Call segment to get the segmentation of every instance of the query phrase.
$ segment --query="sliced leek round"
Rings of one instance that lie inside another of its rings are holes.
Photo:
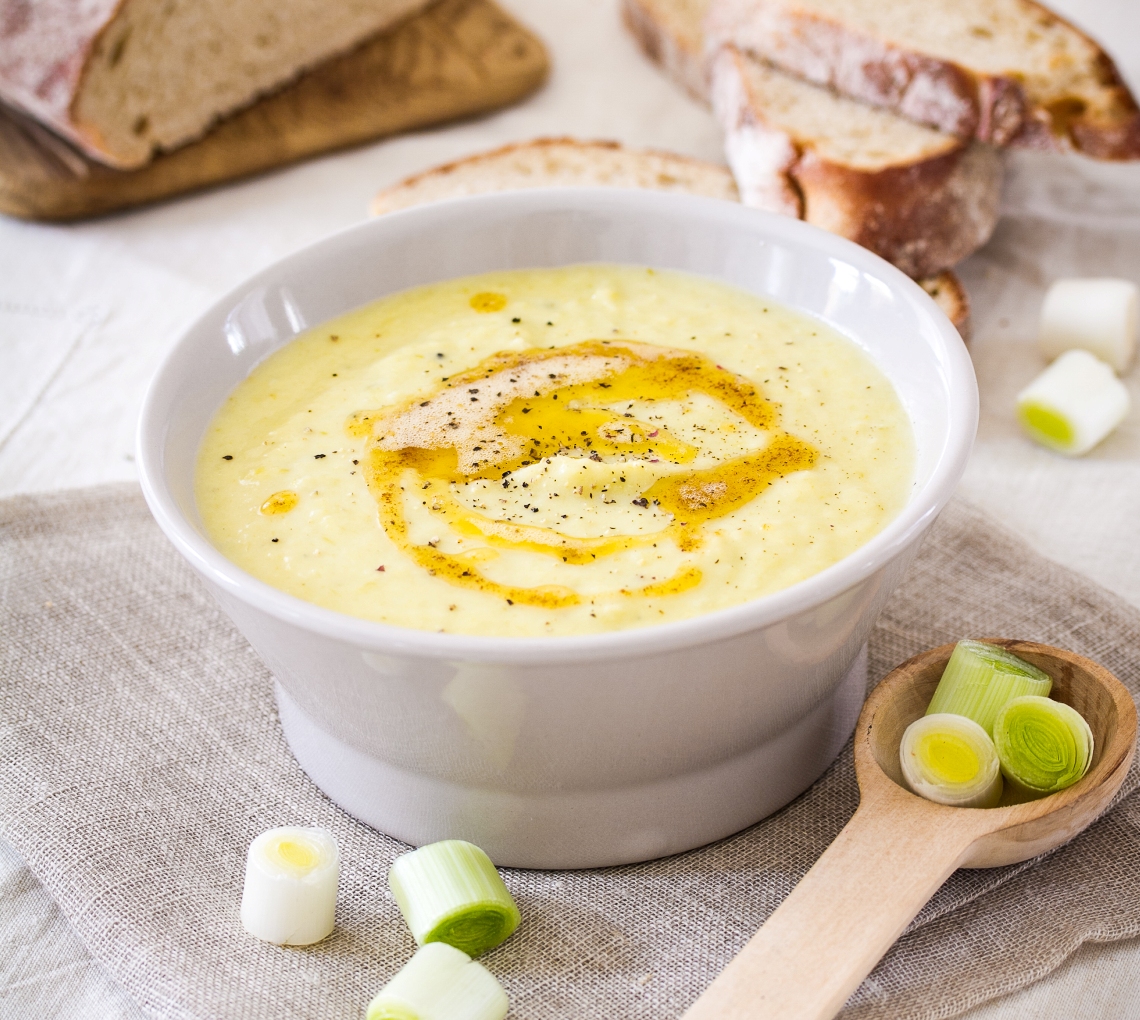
[[[412,958],[371,1001],[366,1011],[366,1020],[502,1020],[508,1010],[507,995],[493,975],[463,952],[441,941],[422,945]]]
[[[1086,453],[1112,432],[1129,415],[1130,397],[1127,388],[1115,375],[1111,367],[1084,350],[1070,350],[1058,358],[1017,396],[1017,416],[1025,432],[1035,441],[1060,453],[1076,456]]]
[[[918,795],[940,804],[958,807],[993,807],[999,802],[1002,791],[1002,778],[997,755],[991,738],[979,724],[961,715],[940,713],[921,717],[906,728],[900,746],[900,760],[904,777],[910,789]]]
[[[332,833],[322,828],[282,827],[264,832],[253,840],[248,848],[245,881],[240,913],[242,926],[257,939],[281,945],[308,945],[322,940],[333,931],[339,872],[339,851]]]
[[[396,859],[389,873],[389,885],[400,909],[417,943],[445,942],[475,957],[501,943],[518,927],[521,918],[518,908],[490,859],[479,847],[462,840],[445,840],[421,848]]]
[[[1050,287],[1043,302],[1039,330],[1040,351],[1047,359],[1052,360],[1072,349],[1084,349],[1120,372],[1127,370],[1133,358],[1140,321],[1140,291],[1133,281],[1113,278],[1074,278],[1057,280]]]
[[[951,713],[967,717],[976,722],[989,734],[999,711],[1012,698],[1028,694],[1047,696],[1053,684],[1051,678],[1041,670],[1000,647],[973,640],[962,640],[956,645],[928,708],[926,714]]]
[[[1016,787],[1033,796],[1043,796],[1063,789],[1075,783],[1085,775],[1092,761],[1094,740],[1091,728],[1079,712],[1067,705],[1047,698],[1026,696],[1013,699],[1000,712],[994,724],[993,736],[1003,774]]]

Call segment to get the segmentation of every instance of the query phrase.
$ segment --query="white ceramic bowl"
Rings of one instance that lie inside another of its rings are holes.
[[[140,423],[139,464],[144,492],[157,521],[273,672],[284,733],[303,768],[337,803],[368,823],[413,845],[458,836],[482,845],[498,864],[531,867],[581,867],[625,863],[678,852],[733,833],[783,806],[820,776],[850,735],[866,688],[865,643],[875,619],[964,470],[977,424],[977,390],[970,359],[956,331],[919,286],[869,251],[803,223],[714,200],[645,191],[557,189],[473,197],[395,213],[340,233],[274,265],[220,300],[187,331],[160,369],[148,393]],[[571,638],[511,638],[446,635],[359,620],[298,600],[251,577],[218,553],[205,536],[192,494],[196,451],[210,419],[229,392],[261,359],[309,327],[386,294],[433,281],[496,269],[551,266],[592,261],[640,264],[693,272],[765,295],[825,320],[862,346],[893,382],[910,416],[917,440],[917,476],[911,500],[896,520],[848,558],[784,591],[700,617],[653,627]]]

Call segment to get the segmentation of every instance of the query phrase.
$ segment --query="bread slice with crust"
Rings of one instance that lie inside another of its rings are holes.
[[[796,0],[712,0],[704,26],[711,47],[730,43],[800,77],[963,138],[1043,148],[1072,148],[1099,159],[1140,159],[1140,109],[1107,54],[1090,38],[1034,0]]]
[[[916,281],[933,300],[959,332],[963,340],[968,343],[971,334],[970,307],[968,295],[959,277],[951,271],[946,271],[935,276],[924,278]]]
[[[976,251],[990,237],[999,216],[1002,159],[991,146],[969,143],[869,106],[835,96],[829,91],[791,77],[728,46],[717,54],[712,67],[712,103],[726,134],[726,154],[745,204],[801,218],[870,248],[915,278],[939,273]]]
[[[738,202],[738,190],[727,167],[666,152],[628,149],[612,141],[579,141],[566,137],[541,139],[509,145],[427,170],[375,195],[370,211],[379,214],[444,199],[497,191],[543,187],[622,187],[677,191]]]
[[[806,83],[729,48],[713,61],[715,85],[711,84],[702,25],[710,0],[623,0],[624,17],[645,53],[693,93],[713,102],[726,134],[726,152],[745,204],[802,218],[863,244],[916,277],[937,273],[969,255],[988,239],[997,221],[1003,170],[1000,159],[990,148],[915,124],[894,114],[838,97],[828,89]]]
[[[426,6],[430,0],[203,0],[177,3],[166,0],[0,0],[0,99],[23,110],[66,137],[94,159],[122,169],[144,166],[158,150],[170,150],[203,135],[218,118],[249,104],[317,64],[352,47]]]
[[[707,102],[709,89],[708,66],[703,26],[710,0],[623,0],[621,10],[625,24],[647,56],[697,99]]]
[[[506,146],[425,171],[378,193],[370,206],[373,214],[383,214],[435,201],[508,189],[558,186],[639,187],[678,191],[735,201],[740,199],[730,171],[724,166],[660,151],[627,149],[615,142],[581,142],[569,138],[543,139]],[[968,297],[958,278],[949,271],[918,281],[965,337],[969,315]]]

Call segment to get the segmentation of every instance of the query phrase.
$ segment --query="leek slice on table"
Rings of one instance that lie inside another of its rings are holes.
[[[396,859],[389,873],[389,884],[398,905],[418,944],[444,942],[474,957],[501,943],[517,928],[521,920],[518,908],[490,859],[479,847],[461,840],[447,840],[428,845]]]
[[[1002,771],[1014,786],[1036,797],[1059,791],[1075,783],[1085,775],[1092,761],[1094,742],[1092,731],[1084,718],[1070,706],[1047,698],[1024,696],[1012,700],[1001,710],[994,724],[993,736]]]
[[[507,996],[498,981],[480,964],[471,960],[467,954],[444,943],[436,942],[422,946],[412,958],[370,1002],[366,1015],[367,1020],[502,1020],[508,1010]]]
[[[1053,682],[1046,673],[1002,648],[977,641],[963,640],[956,645],[928,708],[927,714],[950,713],[967,717],[980,725],[987,734],[991,734],[994,721],[1002,707],[1013,698],[1024,695],[1048,696]]]
[[[989,734],[977,723],[961,715],[941,713],[921,717],[911,724],[904,733],[900,748],[900,761],[907,784],[914,793],[934,802],[954,807],[994,807],[1000,799],[1003,786],[998,757]]]
[[[1050,362],[1073,348],[1086,350],[1121,373],[1127,370],[1133,358],[1140,322],[1140,289],[1130,280],[1107,278],[1076,278],[1055,280],[1045,295],[1040,316],[1039,343],[1041,352]]]
[[[1017,415],[1023,429],[1033,440],[1062,454],[1077,456],[1086,453],[1112,432],[1128,415],[1130,408],[1129,390],[1115,375],[1112,368],[1087,351],[1078,349],[1065,352],[1017,395]]]
[[[339,876],[339,851],[333,834],[326,829],[311,827],[279,827],[262,833],[252,841],[248,849],[244,887],[240,910],[241,923],[248,932],[261,940],[282,945],[310,945],[323,939],[333,931]]]

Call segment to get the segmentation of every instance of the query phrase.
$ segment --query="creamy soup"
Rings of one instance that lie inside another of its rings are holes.
[[[272,586],[330,609],[399,626],[481,635],[566,635],[635,627],[707,613],[785,588],[844,558],[883,528],[905,504],[914,481],[911,425],[891,384],[857,345],[823,324],[770,301],[700,277],[642,268],[589,265],[494,273],[397,293],[308,332],[259,364],[217,413],[202,444],[197,473],[197,506],[213,543],[235,563]]]

